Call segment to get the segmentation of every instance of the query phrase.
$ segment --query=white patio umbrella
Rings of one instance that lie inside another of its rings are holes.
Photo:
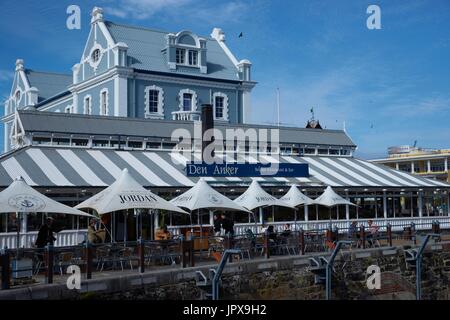
[[[238,204],[248,209],[249,210],[253,210],[259,208],[270,206],[279,206],[291,208],[295,208],[284,201],[280,200],[266,192],[260,185],[256,180],[253,180],[247,190],[240,196],[233,201]],[[255,224],[257,224],[255,218]]]
[[[42,194],[35,190],[26,183],[22,177],[18,177],[11,183],[12,184],[0,193],[0,213],[7,213],[16,212],[17,217],[21,213],[36,213],[40,212],[53,213],[57,213],[91,217],[95,217],[89,214],[60,203]],[[17,248],[19,248],[20,228],[20,223],[19,223],[17,244]]]
[[[96,210],[99,215],[116,211],[132,209],[159,209],[188,214],[187,212],[183,210],[141,186],[131,175],[126,168],[122,172],[120,177],[112,184],[102,191],[74,207],[79,209],[84,208],[90,208]]]
[[[191,213],[196,210],[197,210],[198,217],[200,209],[236,211],[243,211],[248,213],[252,213],[248,210],[212,188],[203,178],[200,178],[194,186],[185,192],[170,201],[173,204],[191,211]],[[202,224],[200,224],[200,228],[202,228]]]
[[[330,220],[331,218],[331,208],[335,206],[342,205],[358,206],[347,200],[336,193],[331,187],[332,186],[328,186],[324,192],[319,197],[314,200],[314,204],[322,205],[328,207],[330,211]]]
[[[283,201],[288,204],[295,208],[295,224],[296,226],[297,218],[297,213],[298,207],[302,206],[302,205],[306,206],[309,205],[314,204],[314,200],[308,197],[299,190],[298,186],[294,184],[284,196],[279,199]]]

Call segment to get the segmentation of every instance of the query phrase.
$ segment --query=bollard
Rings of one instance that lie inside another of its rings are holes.
[[[264,235],[264,247],[265,251],[266,259],[269,259],[270,258],[270,254],[269,239],[267,231]]]
[[[139,240],[139,259],[140,273],[144,273],[145,271],[145,250],[144,241],[141,237]]]
[[[181,241],[182,257],[182,267],[185,268],[189,264],[190,267],[193,267],[195,264],[193,250],[193,241],[191,240],[186,240],[182,239]]]
[[[387,226],[387,234],[389,246],[392,247],[392,228],[391,224],[388,223]]]
[[[46,274],[46,282],[47,284],[51,284],[53,283],[54,263],[54,255],[53,246],[52,244],[48,244],[46,247],[46,263],[47,267]]]
[[[305,243],[304,230],[302,229],[300,229],[300,239],[301,251],[301,255],[304,255],[305,253]]]
[[[361,225],[360,230],[360,236],[362,243],[362,248],[365,249],[366,247],[366,236],[365,229],[364,225]]]
[[[1,257],[0,255],[1,261],[2,271],[1,276],[2,286],[2,290],[6,290],[10,288],[10,258],[8,249],[4,249],[6,250],[2,250]]]
[[[92,277],[92,246],[90,242],[88,240],[86,243],[86,279],[91,279]]]

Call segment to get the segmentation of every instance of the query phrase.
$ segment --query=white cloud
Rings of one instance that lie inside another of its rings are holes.
[[[14,76],[14,72],[9,70],[0,70],[0,82],[8,82],[12,80]]]
[[[105,14],[125,19],[130,19],[145,20],[158,15],[158,18],[167,17],[178,20],[201,23],[218,23],[238,19],[240,15],[247,7],[246,2],[234,1],[214,5],[209,1],[179,0],[120,0],[115,2],[109,2],[104,6]]]

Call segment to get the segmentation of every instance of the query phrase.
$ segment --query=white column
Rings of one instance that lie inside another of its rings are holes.
[[[259,209],[259,219],[260,223],[263,223],[263,209],[261,206]]]
[[[423,194],[420,190],[418,193],[418,207],[419,217],[423,217]]]
[[[154,232],[159,229],[159,210],[155,210],[154,215]]]
[[[209,221],[210,225],[214,225],[213,211],[211,209],[209,212]]]
[[[444,160],[444,171],[447,172],[448,170],[448,160],[447,156]]]
[[[383,191],[383,214],[385,219],[387,219],[387,200],[386,191]]]
[[[411,192],[410,195],[410,204],[411,208],[410,209],[411,213],[411,217],[415,216],[414,215],[413,206],[413,192]]]
[[[340,205],[336,206],[336,210],[337,220],[339,220],[339,206]]]
[[[431,171],[431,161],[429,160],[427,160],[427,172],[430,173]]]
[[[415,171],[415,165],[413,161],[411,163],[411,173],[414,173]]]
[[[318,218],[319,213],[318,212],[318,205],[315,205],[316,209],[316,221],[320,220]]]
[[[114,116],[125,116],[125,118],[128,114],[127,98],[128,98],[127,94],[128,88],[127,78],[121,77],[117,75],[114,79]]]
[[[349,205],[344,206],[346,207],[346,220],[349,220],[350,218],[349,209]],[[350,201],[348,194],[348,191],[346,191],[346,200]]]
[[[396,170],[399,170],[399,163],[396,163],[395,166]]]
[[[306,205],[304,207],[304,221],[308,221],[309,215],[308,207],[310,206]]]

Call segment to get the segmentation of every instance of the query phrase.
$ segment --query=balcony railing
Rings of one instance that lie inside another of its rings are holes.
[[[201,112],[197,111],[174,111],[176,112],[172,112],[172,114],[173,120],[184,121],[195,121],[200,120],[201,114]]]

